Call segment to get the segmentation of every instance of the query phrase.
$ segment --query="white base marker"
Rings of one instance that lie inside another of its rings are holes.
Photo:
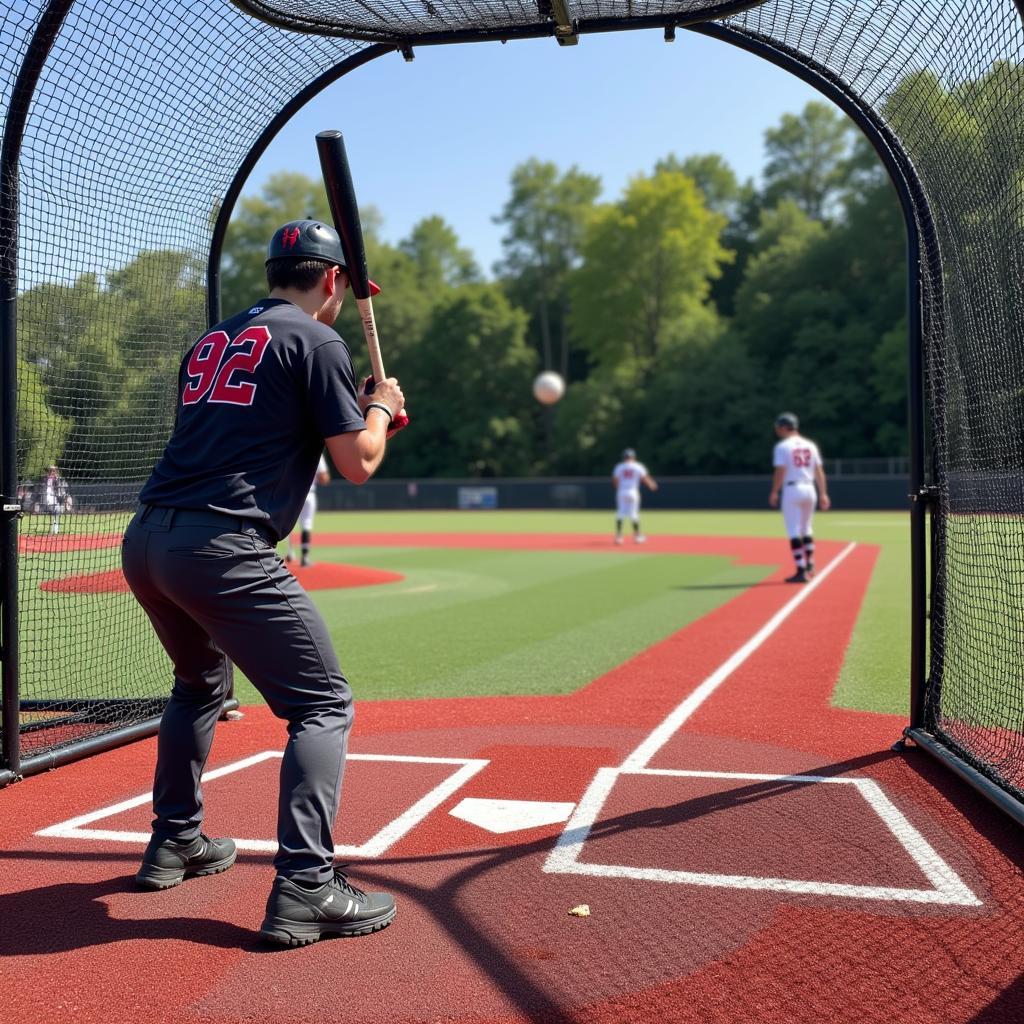
[[[567,821],[575,807],[575,803],[472,798],[465,798],[449,812],[454,817],[493,833],[504,834]]]

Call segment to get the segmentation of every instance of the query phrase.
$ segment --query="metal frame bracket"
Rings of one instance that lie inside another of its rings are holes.
[[[577,21],[572,15],[568,0],[539,0],[538,9],[541,17],[554,21],[554,34],[559,46],[577,45],[579,41]]]

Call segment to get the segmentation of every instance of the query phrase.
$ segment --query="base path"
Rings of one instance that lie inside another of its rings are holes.
[[[0,791],[0,997],[12,1020],[207,1022],[213,1024],[484,1022],[890,1022],[894,1016],[944,1024],[1024,1020],[1020,955],[1024,924],[1019,832],[922,752],[891,753],[902,719],[833,709],[829,699],[876,557],[872,548],[822,543],[819,577],[807,588],[783,585],[787,567],[570,696],[359,703],[336,840],[359,885],[393,891],[400,907],[394,924],[374,937],[268,951],[255,938],[271,876],[275,786],[284,729],[261,707],[220,726],[205,784],[208,829],[240,840],[240,861],[230,872],[159,893],[137,892],[130,883],[146,836],[154,741],[138,743]],[[727,538],[661,538],[636,551],[723,553],[751,562],[780,561],[788,554],[780,543]],[[436,546],[507,546],[508,537],[433,536]],[[414,543],[408,538],[360,535],[317,542],[370,546]],[[533,537],[533,549],[590,545],[610,543],[570,537]],[[585,903],[589,917],[568,914]]]

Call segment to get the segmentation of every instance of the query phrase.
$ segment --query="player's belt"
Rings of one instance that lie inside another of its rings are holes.
[[[140,504],[137,512],[140,522],[158,523],[169,528],[173,526],[207,526],[224,530],[225,532],[254,533],[260,536],[269,543],[276,544],[278,539],[268,523],[250,518],[205,510],[179,509]]]

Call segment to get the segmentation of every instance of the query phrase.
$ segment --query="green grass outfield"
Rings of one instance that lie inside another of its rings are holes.
[[[311,593],[326,620],[358,700],[469,695],[560,693],[572,691],[705,614],[766,575],[773,566],[738,566],[723,557],[640,554],[624,559],[610,546],[608,552],[546,552],[377,547],[334,548],[315,543],[317,535],[338,532],[414,532],[609,533],[612,515],[602,512],[476,512],[319,513],[314,530],[314,559],[390,569],[406,576],[402,583]],[[145,619],[130,594],[47,594],[38,590],[39,581],[56,576],[113,569],[120,563],[117,547],[90,551],[30,554],[21,559],[23,697],[166,692],[161,662],[165,660]],[[909,527],[907,515],[837,512],[817,516],[816,533],[822,538],[879,544],[882,552],[833,698],[844,707],[905,714],[908,705],[909,637]],[[648,533],[777,537],[783,565],[789,555],[778,512],[644,512],[644,529]],[[64,516],[64,531],[90,533],[121,530],[128,517]],[[132,636],[133,651],[114,664],[100,640],[109,631]],[[236,692],[244,704],[260,698],[239,672]],[[26,536],[46,529],[45,517],[34,517],[22,526]],[[152,664],[143,687],[131,666]]]
[[[330,548],[316,544],[316,535],[339,532],[536,533],[610,533],[611,516],[602,512],[473,512],[319,513],[314,527],[314,559],[392,569],[406,574],[405,583],[344,591],[317,591],[312,595],[324,614],[358,698],[566,692],[575,689],[728,600],[741,587],[762,580],[771,567],[735,566],[726,559],[707,556],[647,556],[622,560],[614,554],[374,548]],[[838,706],[904,714],[909,702],[909,521],[901,513],[848,513],[840,511],[816,516],[816,533],[820,538],[878,544],[882,550],[833,699]],[[649,535],[676,534],[779,537],[781,562],[789,558],[778,512],[644,512],[644,529]],[[257,699],[243,677],[238,688],[242,702]]]

